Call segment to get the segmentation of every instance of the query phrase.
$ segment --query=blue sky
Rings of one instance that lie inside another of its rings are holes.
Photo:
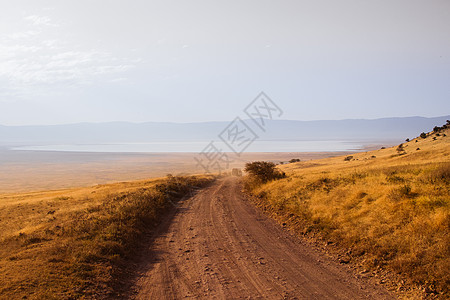
[[[299,120],[389,117],[394,116],[436,116],[450,114],[450,0],[336,1],[332,0],[296,1],[277,0],[203,1],[124,1],[108,0],[86,1],[34,1],[1,1],[0,6],[0,124],[11,125],[119,121],[143,122],[148,121],[192,122],[234,119],[260,91],[265,91],[284,111],[283,118]]]

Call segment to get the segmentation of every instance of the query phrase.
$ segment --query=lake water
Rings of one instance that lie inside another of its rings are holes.
[[[78,152],[120,152],[141,153],[164,152],[187,152],[194,153],[203,151],[211,141],[160,141],[162,142],[138,143],[99,144],[78,144],[56,145],[46,145],[15,147],[11,150],[53,151]],[[356,151],[360,150],[364,147],[363,143],[344,141],[268,141],[258,140],[249,145],[245,152],[318,152],[351,151]],[[214,141],[215,146],[225,152],[232,152],[222,141]]]

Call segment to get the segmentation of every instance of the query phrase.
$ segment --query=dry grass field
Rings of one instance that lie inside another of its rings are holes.
[[[449,129],[443,129],[439,132],[432,132],[395,147],[344,156],[313,161],[291,163],[278,167],[287,174],[286,178],[269,182],[265,184],[252,184],[250,180],[247,187],[260,205],[285,225],[300,233],[314,238],[327,248],[345,249],[340,260],[344,263],[354,262],[363,268],[362,274],[376,274],[380,272],[388,272],[403,280],[396,283],[397,290],[403,290],[412,285],[418,285],[426,296],[446,298],[450,296],[450,146]]]
[[[84,157],[61,154],[60,160],[50,155],[47,162],[39,158],[25,165],[1,164],[2,176],[9,181],[2,181],[4,193],[0,195],[0,299],[50,299],[105,298],[120,293],[115,282],[121,275],[125,261],[131,256],[143,233],[157,224],[163,211],[194,188],[204,186],[213,180],[212,176],[168,177],[55,190],[59,187],[87,185],[97,182],[106,182],[149,175],[152,166],[156,166],[156,171],[165,174],[172,170],[195,171],[185,160],[193,155],[177,154],[172,157],[131,155],[88,160]],[[318,234],[329,243],[350,249],[346,255],[348,260],[359,260],[369,270],[387,268],[403,274],[415,282],[425,285],[430,292],[447,294],[449,259],[449,164],[450,144],[448,136],[434,134],[405,143],[400,149],[396,147],[357,154],[325,153],[261,153],[246,154],[234,163],[232,167],[239,167],[251,160],[287,161],[293,158],[300,158],[301,162],[279,166],[289,177],[253,188],[253,193],[259,197],[260,204],[292,227],[306,234]],[[28,190],[54,188],[54,190],[34,191]],[[24,178],[15,177],[20,172]],[[154,163],[163,160],[158,167]]]
[[[131,255],[143,233],[157,223],[163,211],[180,198],[192,192],[195,188],[203,186],[212,180],[212,176],[176,177],[169,177],[143,181],[128,182],[65,190],[0,195],[0,299],[53,299],[102,298],[111,296],[114,292],[114,280],[120,277],[121,265]]]
[[[122,264],[132,253],[141,234],[158,223],[160,214],[175,201],[195,188],[203,186],[212,180],[212,176],[177,177],[161,177],[168,173],[179,174],[196,173],[194,154],[186,153],[129,154],[33,152],[3,152],[0,161],[0,299],[49,299],[102,298],[118,292],[114,290],[115,280],[121,276]],[[241,167],[249,160],[260,160],[286,161],[294,157],[312,159],[339,154],[335,153],[245,153],[229,167]],[[138,180],[138,178],[159,177],[151,180]],[[123,182],[117,180],[136,180]]]

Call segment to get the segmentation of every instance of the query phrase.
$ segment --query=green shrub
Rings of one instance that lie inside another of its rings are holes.
[[[258,161],[245,164],[245,170],[250,176],[255,178],[259,180],[260,182],[265,183],[269,181],[284,178],[286,177],[285,173],[278,170],[273,162]]]

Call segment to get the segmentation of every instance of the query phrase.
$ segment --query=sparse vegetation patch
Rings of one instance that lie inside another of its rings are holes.
[[[444,128],[441,132],[441,138],[435,141],[431,138],[419,141],[421,151],[413,151],[406,153],[405,148],[409,145],[403,144],[389,149],[374,151],[377,160],[363,160],[362,157],[371,157],[371,153],[363,153],[350,156],[318,161],[316,166],[306,169],[288,165],[281,167],[288,175],[287,179],[247,187],[249,192],[257,197],[259,205],[302,234],[321,237],[325,241],[343,249],[348,253],[346,261],[357,261],[367,269],[376,272],[381,269],[396,273],[412,285],[419,284],[428,296],[447,299],[450,294],[450,203],[450,183],[449,140],[443,136],[448,129]],[[403,283],[399,282],[399,290],[404,289]]]
[[[205,185],[214,178],[205,176],[191,177],[179,177],[169,176],[166,178],[144,182],[131,189],[119,189],[121,184],[110,185],[79,196],[59,196],[51,200],[44,200],[40,203],[24,202],[20,205],[21,213],[13,216],[7,213],[8,207],[0,207],[1,222],[4,228],[18,226],[19,232],[3,233],[1,237],[2,246],[0,250],[0,299],[66,299],[89,298],[96,299],[109,298],[121,291],[116,288],[124,284],[118,283],[127,260],[134,254],[142,235],[157,224],[164,210],[174,205],[182,197],[189,194],[194,189]],[[30,221],[33,226],[23,227]],[[10,217],[14,222],[7,223]]]

